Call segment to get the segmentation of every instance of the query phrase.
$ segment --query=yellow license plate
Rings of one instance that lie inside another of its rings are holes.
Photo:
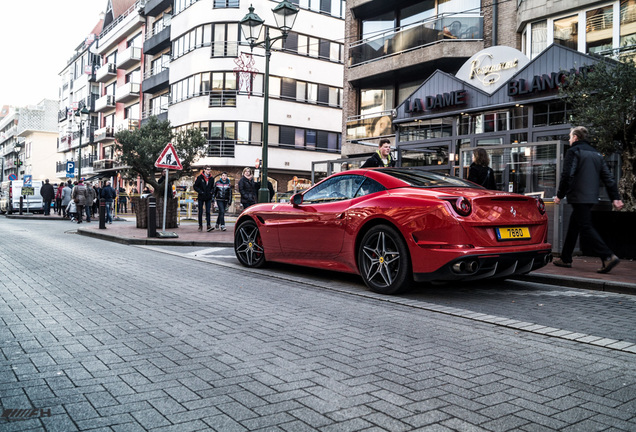
[[[505,240],[531,239],[530,233],[528,227],[507,227],[505,228],[496,228],[497,239],[501,241]]]

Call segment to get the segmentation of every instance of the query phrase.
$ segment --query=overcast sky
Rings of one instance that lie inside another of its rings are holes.
[[[104,11],[108,0],[3,0],[0,19],[0,105],[24,106],[37,104],[44,98],[57,100],[60,80],[59,74],[73,54],[75,49],[85,38],[98,22],[100,12]]]

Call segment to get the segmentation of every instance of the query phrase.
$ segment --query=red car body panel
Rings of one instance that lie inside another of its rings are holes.
[[[483,274],[494,277],[505,259],[520,256],[524,258],[505,271],[514,272],[537,268],[546,264],[552,247],[547,242],[547,216],[539,210],[535,198],[505,192],[491,191],[478,187],[413,187],[404,181],[376,170],[354,170],[337,174],[366,176],[379,182],[388,189],[360,197],[336,201],[295,205],[290,203],[258,204],[249,208],[238,217],[237,226],[246,218],[252,218],[258,226],[262,237],[266,260],[354,273],[359,273],[357,261],[358,246],[362,235],[371,226],[378,223],[389,224],[398,229],[408,247],[413,275],[422,280],[442,280],[471,279],[451,272],[449,265],[466,257],[472,257],[485,269],[494,266],[494,273],[489,270]],[[496,228],[528,228],[530,239],[502,240],[497,239]],[[457,197],[465,197],[470,203],[472,210],[467,216],[461,216],[452,206]]]

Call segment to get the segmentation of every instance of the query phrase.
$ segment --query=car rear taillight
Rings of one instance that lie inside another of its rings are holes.
[[[545,204],[543,200],[541,198],[537,198],[536,203],[537,201],[537,207],[541,215],[545,214],[546,210]]]
[[[452,205],[453,209],[458,215],[463,216],[467,216],[471,214],[472,208],[471,202],[465,197],[446,197],[442,199],[447,201]]]

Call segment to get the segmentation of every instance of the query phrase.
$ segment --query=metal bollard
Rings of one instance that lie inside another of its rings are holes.
[[[24,197],[22,196],[20,196],[19,203],[19,215],[23,215],[23,205]]]
[[[106,214],[105,201],[103,198],[99,200],[99,229],[106,229],[105,221],[106,217]]]
[[[148,218],[147,233],[147,237],[151,238],[157,237],[156,224],[156,199],[153,195],[148,198]]]

